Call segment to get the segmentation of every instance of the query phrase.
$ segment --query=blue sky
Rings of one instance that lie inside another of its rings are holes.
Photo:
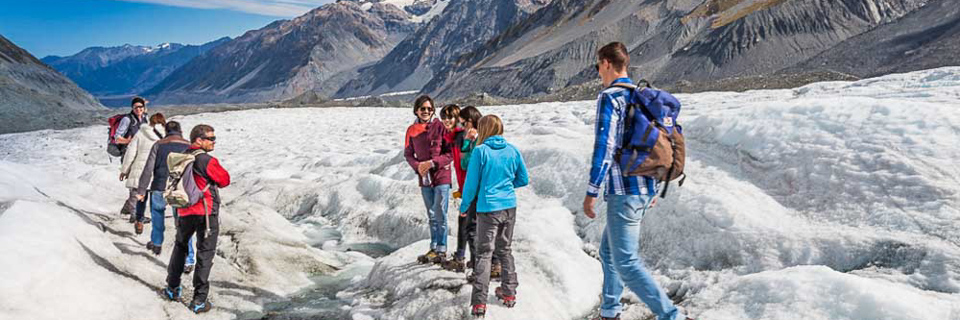
[[[332,0],[68,0],[0,0],[0,34],[39,58],[49,55],[72,55],[87,47],[98,46],[117,46],[126,44],[151,46],[166,42],[190,44],[201,44],[225,36],[236,37],[249,30],[258,29],[276,20],[295,17]]]

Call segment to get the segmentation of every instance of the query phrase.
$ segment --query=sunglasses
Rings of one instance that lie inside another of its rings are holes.
[[[134,109],[145,109],[145,106],[135,106]]]
[[[201,137],[201,139],[207,140],[213,142],[217,141],[216,140],[216,136],[212,137]]]
[[[418,112],[424,112],[424,111],[433,113],[435,109],[434,108],[420,107],[419,109],[418,107]]]

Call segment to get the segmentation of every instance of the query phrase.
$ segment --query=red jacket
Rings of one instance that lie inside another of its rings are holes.
[[[408,127],[405,137],[405,150],[404,154],[407,162],[416,173],[419,163],[432,160],[434,165],[430,170],[430,174],[431,182],[430,187],[434,187],[447,184],[451,184],[451,167],[453,143],[448,143],[443,139],[446,129],[440,120],[435,118],[430,123],[423,123],[417,122]],[[426,186],[421,177],[418,182],[421,187]]]
[[[458,184],[458,191],[462,191],[464,183],[466,176],[466,168],[461,168],[461,162],[462,154],[460,148],[456,143],[457,139],[457,135],[462,134],[465,129],[457,127],[452,132],[448,130],[444,136],[445,141],[453,146],[453,150],[452,154],[453,158],[453,162]]]
[[[198,154],[194,163],[194,167],[204,174],[194,173],[194,178],[198,188],[203,189],[207,186],[208,180],[213,183],[204,194],[203,203],[199,202],[190,207],[178,210],[179,216],[199,215],[210,214],[215,215],[219,213],[219,208],[221,201],[219,194],[219,188],[227,187],[230,183],[230,174],[220,165],[218,160],[207,153]],[[192,145],[186,152],[198,149]],[[206,209],[202,204],[206,202]]]

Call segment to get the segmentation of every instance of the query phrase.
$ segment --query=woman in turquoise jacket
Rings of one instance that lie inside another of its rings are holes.
[[[502,121],[496,115],[488,115],[480,118],[478,142],[470,157],[461,203],[460,212],[467,212],[472,201],[476,200],[477,222],[477,261],[473,268],[476,278],[474,282],[471,302],[473,315],[480,316],[485,314],[491,263],[494,247],[502,266],[501,285],[495,291],[496,296],[508,307],[514,306],[516,299],[517,278],[511,248],[513,232],[516,219],[516,210],[517,202],[515,188],[526,186],[529,182],[526,166],[519,150],[504,139]]]

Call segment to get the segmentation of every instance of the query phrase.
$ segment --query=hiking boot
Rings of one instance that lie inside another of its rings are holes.
[[[161,294],[167,299],[171,301],[178,301],[181,299],[182,295],[182,287],[178,287],[175,289],[167,287],[161,290]]]
[[[128,220],[129,223],[135,223],[136,221],[135,215],[131,214]]]
[[[475,317],[483,317],[485,316],[486,306],[485,304],[476,304],[478,305],[473,305],[472,308],[471,314]]]
[[[196,314],[207,312],[212,309],[212,304],[207,301],[202,302],[192,301],[188,308]]]
[[[431,262],[434,264],[441,264],[441,265],[445,262],[446,258],[446,253],[444,252],[437,252],[436,254],[437,256],[432,259]]]
[[[191,264],[190,265],[186,265],[183,272],[185,274],[189,274],[194,270],[195,266],[196,265]]]
[[[423,264],[425,264],[434,261],[434,259],[438,256],[437,252],[434,251],[434,249],[430,249],[426,254],[422,255],[417,258],[418,263]]]
[[[146,216],[142,219],[142,223],[144,224],[148,224],[151,223],[152,219],[150,217],[146,217]]]
[[[155,255],[159,255],[161,252],[161,246],[158,246],[154,245],[152,241],[148,241],[146,246],[148,250],[153,251],[151,252]]]
[[[466,268],[469,269],[473,269],[474,267],[474,262],[473,260],[466,262]]]
[[[503,293],[503,289],[501,287],[497,287],[495,290],[495,295],[506,307],[511,308],[515,306],[516,302],[516,296],[514,295],[507,295]]]
[[[445,270],[462,273],[465,272],[465,265],[463,257],[455,257],[455,258],[448,260],[440,266]]]
[[[142,222],[137,221],[137,222],[134,223],[134,226],[136,235],[140,235],[143,233],[143,229],[144,227]]]
[[[501,278],[502,268],[501,264],[494,264],[491,266],[490,277],[492,279],[499,279]]]

